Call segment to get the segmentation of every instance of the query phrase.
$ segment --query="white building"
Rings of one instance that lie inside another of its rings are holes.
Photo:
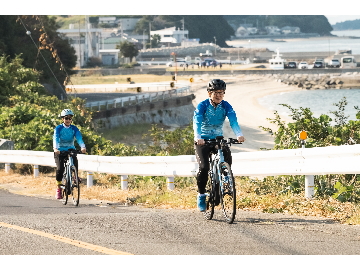
[[[235,36],[238,37],[247,36],[248,34],[248,32],[245,27],[241,26],[239,27],[238,27],[235,33]]]
[[[71,45],[75,50],[75,53],[77,57],[77,67],[81,67],[85,66],[87,62],[90,57],[99,57],[100,42],[102,29],[92,28],[90,24],[88,24],[88,28],[75,29],[73,25],[68,26],[72,29],[58,29],[57,32],[64,34],[68,38]]]
[[[116,18],[117,17],[99,17],[98,23],[101,24],[107,24],[114,25],[114,26],[118,24],[118,22]]]
[[[281,30],[276,26],[265,26],[265,28],[268,34],[270,35],[274,35],[281,34]]]
[[[115,65],[119,63],[119,54],[120,50],[118,49],[106,49],[102,50],[99,50],[99,57],[101,60],[103,65]]]
[[[163,29],[161,30],[151,31],[150,34],[151,36],[155,35],[159,35],[161,37],[160,42],[161,43],[165,44],[176,43],[180,43],[184,40],[188,39],[189,30],[176,30],[176,27],[172,27],[170,28]]]
[[[141,19],[139,18],[121,18],[123,19],[119,19],[118,22],[119,26],[122,31],[131,31],[135,29],[137,22]]]
[[[286,26],[282,28],[281,29],[282,33],[285,34],[299,34],[300,32],[300,28],[298,27],[294,27]]]

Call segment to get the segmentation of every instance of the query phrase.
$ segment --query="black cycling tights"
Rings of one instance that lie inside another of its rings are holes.
[[[196,145],[195,143],[195,153],[197,160],[199,164],[199,170],[197,174],[197,181],[198,191],[200,194],[204,194],[206,190],[206,186],[208,179],[208,172],[210,167],[209,160],[210,151],[214,148],[214,146],[204,145]],[[225,161],[231,166],[232,162],[231,152],[229,147],[223,147],[223,153]]]

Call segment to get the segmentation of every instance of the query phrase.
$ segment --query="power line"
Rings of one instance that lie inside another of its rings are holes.
[[[32,39],[31,33],[26,27],[24,23],[20,17],[19,15],[18,18],[23,26],[25,30],[27,35],[30,37],[35,46],[38,50],[38,55],[40,52],[40,54],[48,67],[56,81],[59,85],[61,90],[62,89],[66,95],[66,91],[64,91],[63,87],[58,80],[48,63],[42,53],[40,49],[37,45],[33,38]],[[63,68],[63,64],[62,64],[60,59],[56,59],[59,60],[60,60],[61,65]],[[63,69],[67,76],[68,76],[65,70]],[[47,35],[46,32],[45,34]],[[58,57],[57,54],[56,56]]]

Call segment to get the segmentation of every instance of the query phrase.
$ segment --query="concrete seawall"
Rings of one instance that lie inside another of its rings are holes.
[[[196,96],[192,94],[190,95],[156,102],[146,103],[139,105],[111,109],[105,111],[95,112],[93,115],[93,120],[95,127],[100,129],[104,128],[108,129],[124,125],[136,123],[147,123],[162,124],[170,126],[175,125],[181,126],[189,124],[193,116],[194,108],[192,101]]]

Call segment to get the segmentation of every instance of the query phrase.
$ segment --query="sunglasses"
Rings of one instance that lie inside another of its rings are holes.
[[[223,91],[219,92],[211,92],[215,95],[223,95],[226,93]]]
[[[65,120],[72,120],[72,118],[70,117],[64,117]]]

